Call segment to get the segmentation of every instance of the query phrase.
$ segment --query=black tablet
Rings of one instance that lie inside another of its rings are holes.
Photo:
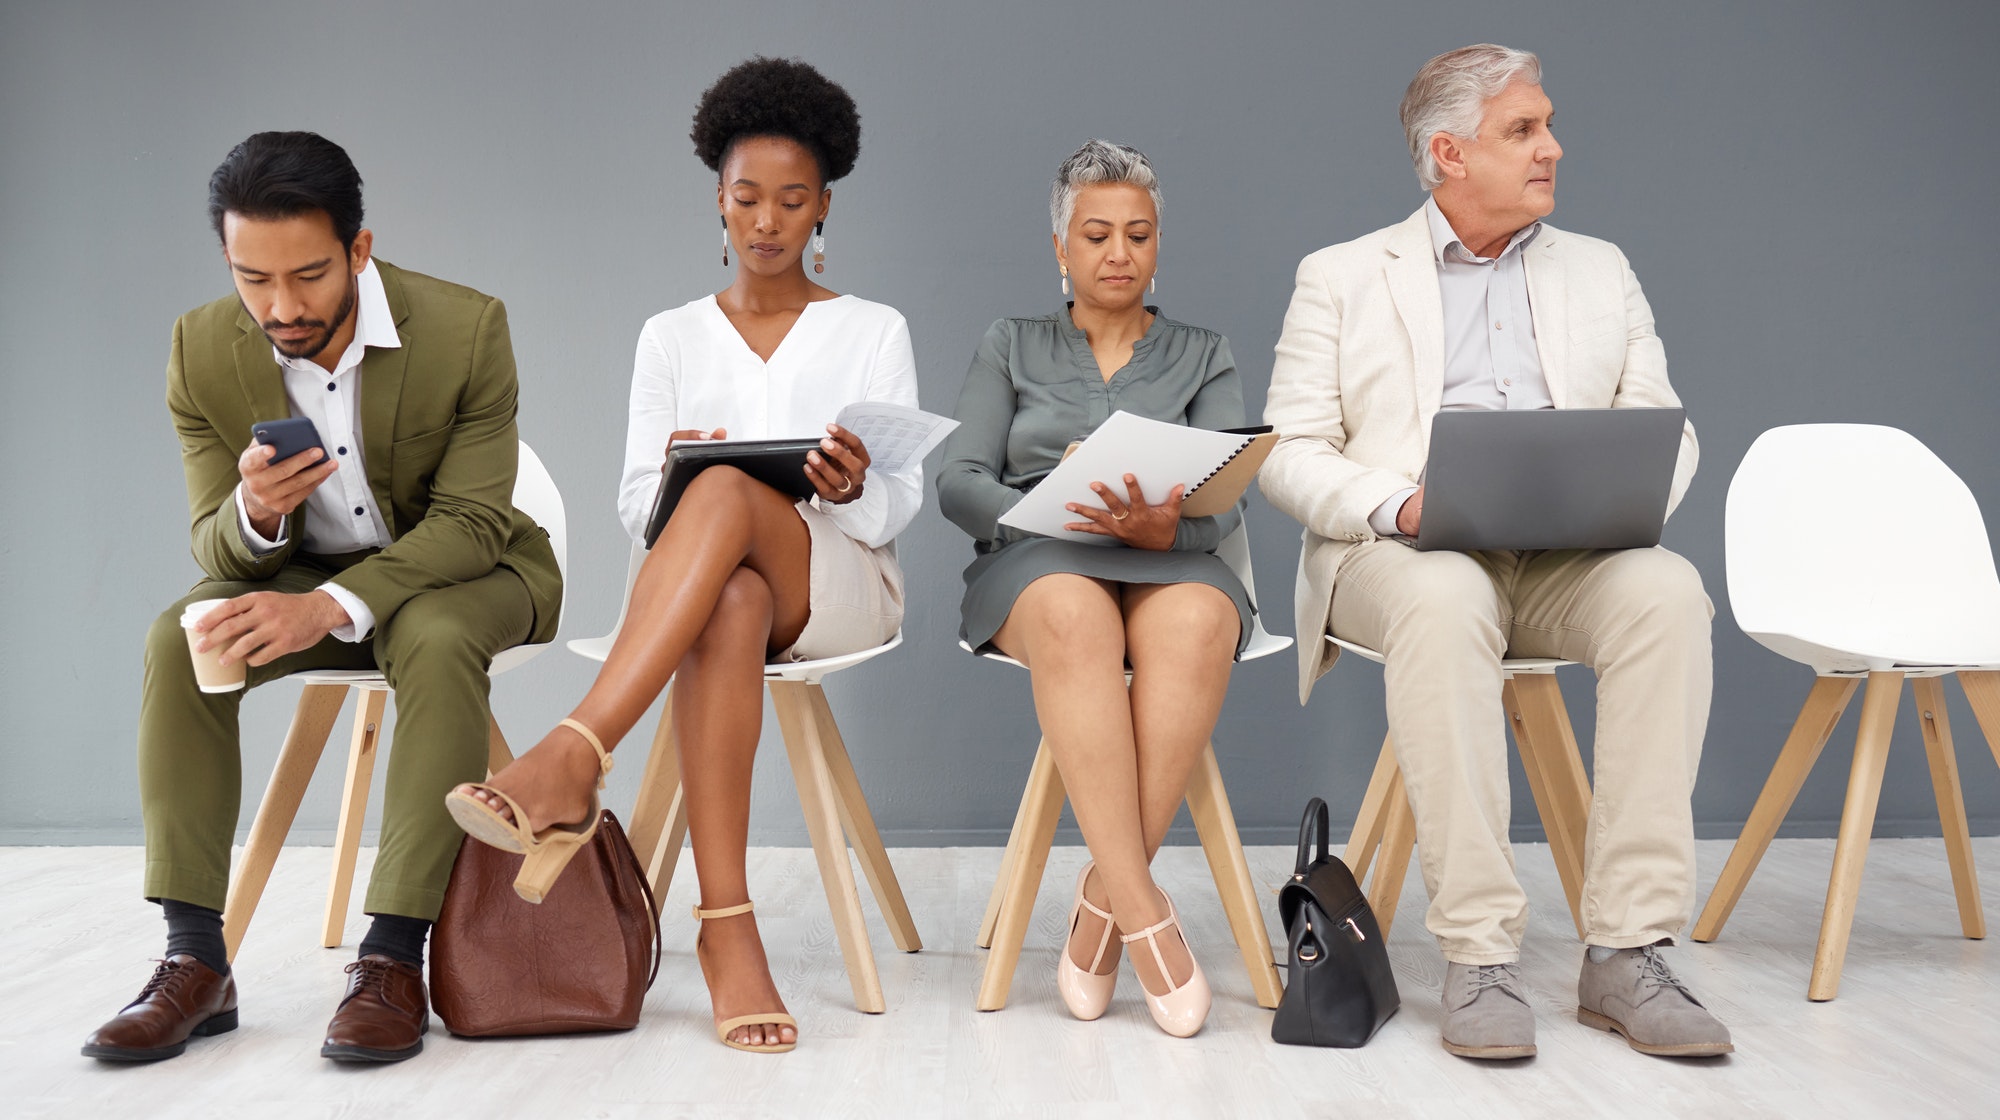
[[[799,499],[808,499],[817,493],[805,471],[808,454],[820,448],[820,438],[793,438],[785,439],[725,441],[692,441],[670,447],[645,534],[646,547],[650,549],[667,523],[686,488],[696,475],[710,466],[729,465],[783,493]]]

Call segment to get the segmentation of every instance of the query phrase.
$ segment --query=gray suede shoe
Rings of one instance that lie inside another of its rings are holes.
[[[1444,1050],[1460,1057],[1491,1060],[1525,1058],[1536,1054],[1534,1015],[1522,992],[1519,971],[1515,964],[1469,965],[1449,962],[1441,996],[1445,1016],[1440,1037]]]
[[[1634,1050],[1650,1055],[1678,1057],[1711,1057],[1733,1052],[1730,1031],[1713,1016],[1672,973],[1655,945],[1620,950],[1603,963],[1594,963],[1586,950],[1578,987],[1578,1021],[1585,1025],[1621,1035]]]

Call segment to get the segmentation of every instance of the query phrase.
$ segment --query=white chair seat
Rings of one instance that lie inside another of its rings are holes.
[[[1552,673],[1555,669],[1579,663],[1558,658],[1511,658],[1502,660],[1501,667],[1506,675]],[[1385,664],[1385,656],[1377,650],[1327,634],[1325,639],[1331,644],[1377,664]]]

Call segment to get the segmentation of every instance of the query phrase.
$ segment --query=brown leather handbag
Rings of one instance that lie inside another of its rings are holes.
[[[605,810],[595,836],[573,859],[539,906],[518,898],[512,886],[523,856],[497,849],[468,836],[461,845],[432,935],[430,970],[431,1004],[452,1034],[473,1037],[574,1033],[632,1029],[638,1021],[644,996],[657,975],[662,944],[650,888],[629,842],[613,814]]]

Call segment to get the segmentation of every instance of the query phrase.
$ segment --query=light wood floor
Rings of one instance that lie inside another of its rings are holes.
[[[0,848],[0,889],[14,966],[0,976],[0,1110],[14,1117],[144,1116],[429,1117],[1043,1116],[1137,1120],[1152,1116],[1307,1117],[2000,1116],[2000,946],[1959,938],[1941,842],[1880,839],[1873,844],[1840,999],[1816,1006],[1804,998],[1832,841],[1777,840],[1721,942],[1673,950],[1675,966],[1732,1029],[1740,1052],[1719,1062],[1677,1062],[1644,1057],[1573,1020],[1577,949],[1547,848],[1522,844],[1516,854],[1536,912],[1522,965],[1538,1014],[1540,1057],[1503,1066],[1452,1059],[1436,1043],[1441,960],[1422,926],[1423,888],[1414,871],[1390,942],[1405,1009],[1362,1051],[1280,1047],[1268,1041],[1270,1014],[1255,1007],[1198,848],[1168,848],[1159,859],[1160,879],[1176,896],[1217,994],[1207,1028],[1193,1040],[1173,1041],[1152,1027],[1128,969],[1110,1014],[1096,1023],[1073,1022],[1060,1007],[1050,976],[1080,849],[1055,851],[1007,1010],[972,1010],[983,952],[971,945],[1000,856],[999,849],[901,849],[892,853],[927,948],[898,954],[879,923],[872,928],[890,1012],[872,1017],[855,1012],[809,850],[755,849],[750,873],[778,983],[803,1026],[802,1046],[789,1056],[740,1055],[716,1044],[691,944],[689,864],[666,900],[668,953],[639,1029],[623,1035],[477,1042],[453,1039],[435,1022],[424,1055],[395,1067],[345,1067],[318,1058],[317,1045],[365,918],[352,916],[349,949],[323,950],[315,943],[330,848],[287,848],[237,963],[243,1028],[196,1044],[182,1058],[149,1066],[104,1066],[77,1056],[84,1035],[138,991],[164,935],[156,910],[134,898],[142,862],[137,848]],[[1252,848],[1251,868],[1269,885],[1289,872],[1290,850]],[[1702,842],[1703,898],[1728,846]],[[1990,878],[2000,875],[2000,838],[1974,842]]]

